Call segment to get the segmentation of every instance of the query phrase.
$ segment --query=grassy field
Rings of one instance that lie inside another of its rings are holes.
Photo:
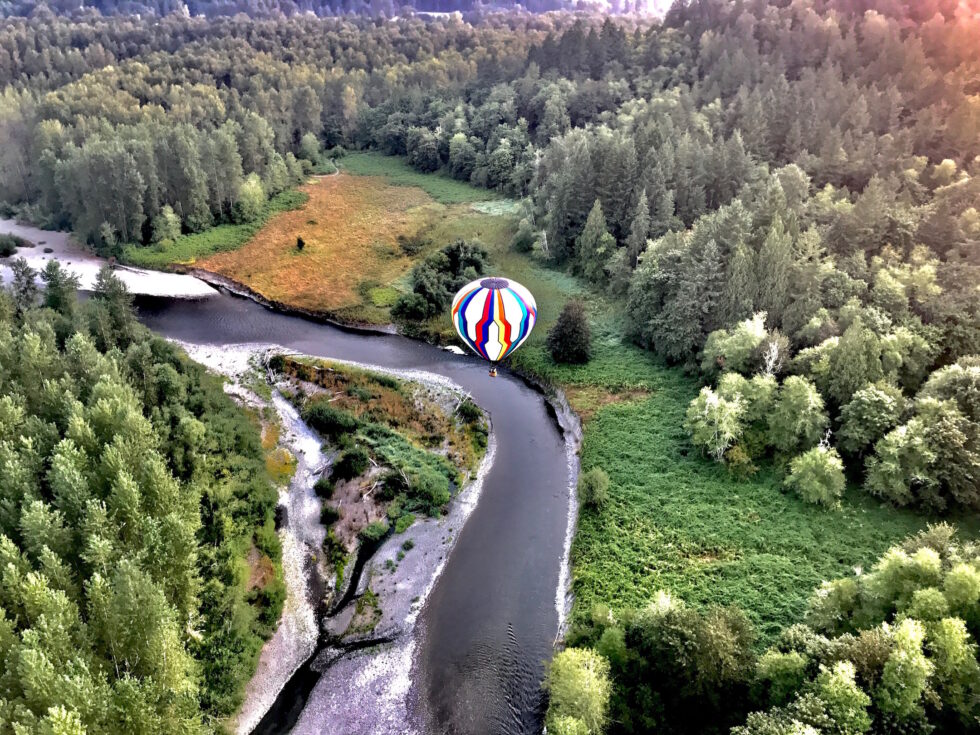
[[[292,190],[281,193],[268,201],[259,219],[252,222],[237,225],[231,224],[220,225],[201,233],[184,235],[165,245],[148,247],[133,245],[124,246],[122,261],[133,266],[151,268],[164,268],[176,264],[193,265],[197,260],[214,254],[240,248],[253,237],[273,215],[302,207],[308,198],[304,192]]]
[[[303,186],[299,191],[307,200],[302,207],[276,214],[245,244],[197,261],[198,266],[246,284],[267,298],[356,323],[378,324],[390,322],[390,309],[401,292],[408,290],[407,275],[414,261],[460,237],[481,240],[497,250],[510,241],[515,227],[515,217],[483,212],[466,203],[446,204],[437,201],[424,189],[410,184],[391,184],[386,176],[354,175],[344,172]],[[401,243],[407,239],[417,242],[418,250],[409,256]],[[485,197],[487,193],[450,181],[455,188],[462,186]],[[301,251],[296,244],[300,236],[305,243]]]
[[[398,186],[419,187],[436,201],[445,204],[454,204],[480,202],[501,198],[495,192],[478,188],[444,175],[419,173],[410,167],[403,158],[385,155],[375,152],[357,152],[348,154],[338,161],[341,169],[352,174],[383,177],[388,183]]]

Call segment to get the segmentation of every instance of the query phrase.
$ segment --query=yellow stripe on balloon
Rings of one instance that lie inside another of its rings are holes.
[[[502,293],[499,289],[491,292],[496,295],[496,308],[494,314],[494,321],[498,328],[498,341],[502,348],[498,357],[502,357],[506,352],[509,347],[509,340],[505,340],[505,332],[508,327],[504,320],[504,307]]]

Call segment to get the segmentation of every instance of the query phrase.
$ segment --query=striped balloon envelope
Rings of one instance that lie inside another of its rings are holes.
[[[537,309],[534,298],[525,287],[514,281],[501,278],[485,278],[468,283],[455,296],[452,303],[452,318],[456,329],[463,341],[477,354],[495,364],[509,355],[526,341],[536,321]]]

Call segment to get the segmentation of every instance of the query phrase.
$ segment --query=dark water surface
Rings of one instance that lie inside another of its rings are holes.
[[[306,354],[357,361],[397,370],[424,370],[445,376],[462,386],[490,414],[497,442],[495,460],[487,475],[478,506],[467,521],[419,619],[421,638],[413,679],[414,697],[424,733],[479,735],[540,733],[543,665],[550,658],[558,627],[556,601],[569,507],[569,472],[565,443],[542,395],[504,371],[496,379],[488,377],[485,363],[398,336],[358,334],[269,310],[248,300],[222,294],[200,302],[139,298],[140,320],[156,332],[188,342],[215,345],[267,341]],[[293,706],[301,704],[309,687],[287,692],[280,698]]]

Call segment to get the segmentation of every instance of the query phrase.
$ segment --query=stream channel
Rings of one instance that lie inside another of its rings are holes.
[[[417,732],[421,735],[537,735],[542,729],[544,698],[540,683],[562,630],[568,606],[568,555],[575,517],[574,488],[578,464],[575,454],[578,423],[566,410],[557,412],[541,392],[507,370],[490,379],[485,362],[395,335],[363,333],[268,309],[251,300],[217,290],[194,277],[123,268],[119,273],[136,294],[141,322],[162,335],[186,343],[218,349],[252,343],[273,344],[298,353],[357,362],[402,374],[421,372],[443,377],[460,387],[490,415],[495,454],[483,478],[478,503],[466,519],[421,610],[413,632],[412,655],[401,674],[409,683],[406,708],[411,722],[391,722],[362,712],[345,728],[345,710],[358,705],[339,696],[332,682],[344,681],[343,660],[357,654],[355,650],[328,665],[329,678],[315,656],[293,675],[254,732],[262,735],[289,731],[362,735]],[[47,232],[0,219],[0,232],[14,232],[38,244],[18,251],[39,270],[50,257],[63,261],[89,289],[101,261],[75,244],[65,233]]]
[[[510,735],[540,733],[542,721],[544,663],[551,658],[567,606],[567,555],[572,497],[571,484],[578,463],[551,406],[540,392],[506,371],[491,379],[483,362],[399,336],[360,333],[274,311],[252,301],[222,293],[199,301],[144,297],[138,300],[141,322],[165,336],[195,344],[273,343],[302,354],[353,361],[400,372],[423,371],[449,378],[490,414],[495,442],[493,461],[485,476],[478,503],[461,530],[442,571],[428,597],[416,627],[418,643],[410,674],[412,710],[423,734]],[[331,707],[320,707],[317,699],[330,697],[318,687],[319,674],[306,665],[286,685],[258,732],[287,732],[302,712],[321,711],[329,718]]]

